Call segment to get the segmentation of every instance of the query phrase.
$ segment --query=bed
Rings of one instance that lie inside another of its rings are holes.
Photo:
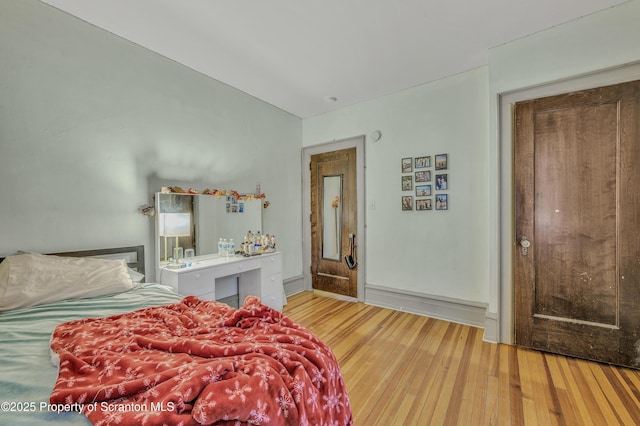
[[[238,310],[214,301],[204,301],[192,296],[183,297],[164,285],[143,282],[144,258],[140,247],[65,253],[64,262],[73,262],[72,257],[87,259],[105,255],[112,259],[125,255],[131,288],[104,294],[92,294],[91,283],[86,285],[91,296],[43,302],[32,306],[8,309],[2,304],[2,269],[20,270],[14,255],[0,264],[0,328],[0,422],[4,424],[104,425],[111,424],[205,424],[228,425],[256,424],[283,425],[352,425],[348,395],[336,360],[330,349],[308,330],[250,295]]]

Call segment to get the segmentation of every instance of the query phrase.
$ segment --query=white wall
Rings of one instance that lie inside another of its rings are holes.
[[[146,246],[148,275],[153,274],[153,223],[137,211],[140,206],[152,203],[152,194],[160,189],[155,182],[206,182],[210,186],[251,192],[259,182],[272,203],[264,216],[264,232],[277,234],[279,247],[284,253],[284,278],[299,276],[301,272],[301,214],[300,154],[302,133],[301,120],[274,107],[35,0],[3,0],[0,5],[0,219],[0,254],[10,254],[18,250],[57,251],[141,244]]]
[[[488,301],[488,199],[488,83],[487,68],[483,67],[431,83],[304,120],[303,125],[303,143],[305,147],[364,134],[368,135],[375,130],[382,131],[382,139],[376,143],[367,138],[365,149],[366,178],[366,261],[359,263],[366,268],[366,283],[392,288],[477,302]],[[430,155],[441,153],[449,154],[449,211],[401,211],[401,185],[400,158]]]
[[[489,312],[498,315],[501,323],[499,341],[511,342],[513,324],[511,320],[512,298],[511,250],[516,237],[512,228],[513,207],[511,181],[512,177],[509,105],[505,105],[502,115],[504,124],[501,131],[500,98],[509,98],[513,100],[532,98],[610,84],[620,81],[640,79],[637,66],[626,66],[640,61],[640,0],[634,0],[623,4],[491,49],[489,53],[490,127],[489,167],[490,197],[490,239],[488,249],[491,254]]]

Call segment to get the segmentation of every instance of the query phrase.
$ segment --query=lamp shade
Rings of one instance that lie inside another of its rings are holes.
[[[159,218],[159,235],[165,237],[179,237],[191,235],[191,217],[190,213],[162,213]]]

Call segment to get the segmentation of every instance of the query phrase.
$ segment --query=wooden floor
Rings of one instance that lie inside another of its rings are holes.
[[[483,342],[481,329],[358,303],[345,302],[304,292],[290,297],[284,311],[290,317],[313,331],[332,348],[339,361],[348,390],[356,426],[392,425],[640,425],[640,371],[622,368],[514,347]]]

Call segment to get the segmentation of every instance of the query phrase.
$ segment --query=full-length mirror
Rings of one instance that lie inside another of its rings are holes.
[[[187,250],[192,249],[195,256],[203,256],[216,254],[218,250],[217,245],[219,238],[234,240],[237,250],[248,231],[257,232],[262,232],[262,200],[237,200],[232,197],[217,197],[210,195],[166,193],[156,193],[156,247],[157,257],[156,261],[159,266],[166,264],[167,260],[175,257],[174,248],[181,248],[183,256]]]
[[[342,213],[341,204],[342,176],[336,175],[334,176],[323,176],[322,201],[322,246],[323,258],[340,261],[341,257],[341,231]]]

